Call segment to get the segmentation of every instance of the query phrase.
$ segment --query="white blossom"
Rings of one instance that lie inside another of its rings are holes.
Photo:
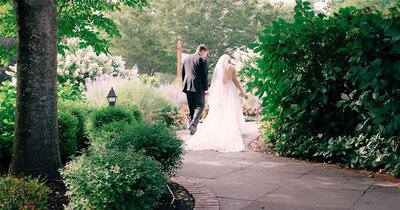
[[[79,75],[79,73],[77,69],[76,71],[74,71],[73,75],[74,77],[78,77]]]
[[[67,42],[70,50],[66,50],[65,55],[66,56],[58,55],[58,60],[57,73],[59,77],[63,78],[62,82],[63,81],[67,81],[67,79],[73,84],[86,84],[85,80],[89,77],[90,78],[94,78],[100,76],[104,74],[113,75],[125,75],[129,73],[125,68],[125,62],[121,56],[109,56],[103,53],[97,55],[94,51],[93,47],[90,46],[84,49],[79,49],[79,39],[68,39]]]

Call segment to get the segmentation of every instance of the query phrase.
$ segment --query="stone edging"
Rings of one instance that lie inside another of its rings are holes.
[[[220,205],[218,200],[214,194],[208,189],[205,186],[198,183],[195,183],[184,177],[175,177],[171,179],[171,180],[181,185],[186,189],[188,190],[190,194],[194,197],[195,203],[195,205],[194,209],[197,210],[218,210],[220,209]]]

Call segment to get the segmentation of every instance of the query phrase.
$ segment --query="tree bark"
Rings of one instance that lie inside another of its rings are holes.
[[[34,177],[41,177],[50,180],[58,180],[60,177],[58,170],[61,166],[58,145],[56,80],[57,50],[57,32],[56,11],[54,0],[13,0],[14,6],[16,11],[18,31],[17,32],[18,51],[17,64],[17,92],[16,115],[16,127],[14,135],[15,140],[13,150],[13,155],[10,167],[10,173],[16,175],[30,175]]]

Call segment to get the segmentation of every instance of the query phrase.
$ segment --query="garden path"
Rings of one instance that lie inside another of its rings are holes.
[[[219,201],[220,209],[227,210],[244,209],[248,210],[257,209],[272,209],[276,210],[291,209],[305,209],[309,210],[320,209],[332,209],[379,210],[399,209],[400,203],[400,185],[375,178],[370,178],[362,174],[323,165],[249,151],[234,153],[224,153],[209,151],[187,151],[184,157],[182,169],[178,170],[177,179],[189,180],[213,192]],[[258,136],[258,125],[253,122],[247,122],[246,127],[247,134],[243,137],[246,144]],[[188,131],[178,131],[178,135],[185,140],[190,138]],[[209,209],[206,205],[199,209]]]

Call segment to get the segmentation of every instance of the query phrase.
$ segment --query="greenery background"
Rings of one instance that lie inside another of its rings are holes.
[[[191,53],[200,42],[210,47],[209,63],[212,67],[218,57],[225,53],[231,54],[240,68],[240,78],[261,101],[254,100],[254,107],[244,107],[257,118],[262,108],[262,137],[281,155],[341,164],[345,167],[374,170],[400,176],[400,140],[399,75],[400,34],[399,5],[389,0],[332,0],[322,15],[317,13],[308,2],[296,1],[298,5],[270,4],[265,0],[229,1],[162,0],[158,1],[128,0],[108,4],[103,1],[57,0],[58,20],[59,67],[58,78],[60,150],[66,167],[62,172],[71,197],[70,208],[83,207],[104,208],[104,203],[110,207],[123,203],[150,209],[156,204],[167,178],[180,166],[183,152],[182,143],[175,135],[175,130],[185,126],[187,113],[179,84],[170,83],[164,73],[175,74],[176,40],[179,34],[183,38],[184,52]],[[1,70],[0,96],[0,155],[2,171],[6,172],[12,151],[15,112],[16,82],[15,72],[8,68],[16,54],[15,42],[16,34],[15,14],[10,0],[0,0],[0,66],[7,69],[7,75]],[[0,177],[0,198],[16,197],[20,202],[6,204],[15,207],[25,200],[31,200],[31,188],[40,188],[39,203],[31,204],[37,208],[44,207],[42,194],[49,192],[38,180]],[[118,95],[118,109],[110,111],[106,106],[105,95],[111,87],[115,87]],[[8,189],[27,183],[30,187],[15,194]],[[93,196],[90,192],[101,188],[103,193]],[[132,164],[132,168],[119,166],[120,162]],[[122,196],[134,190],[133,199]],[[85,164],[91,171],[83,171],[80,164]],[[116,190],[121,192],[121,196],[111,197]],[[112,174],[105,179],[103,175],[111,170]],[[129,172],[138,169],[132,178]],[[87,182],[87,176],[92,177],[93,182]],[[139,185],[144,182],[151,183],[147,186]],[[120,119],[113,112],[118,110]],[[96,120],[98,128],[92,128]],[[249,42],[251,47],[254,51],[247,49]],[[145,194],[148,189],[152,189],[151,193]]]

